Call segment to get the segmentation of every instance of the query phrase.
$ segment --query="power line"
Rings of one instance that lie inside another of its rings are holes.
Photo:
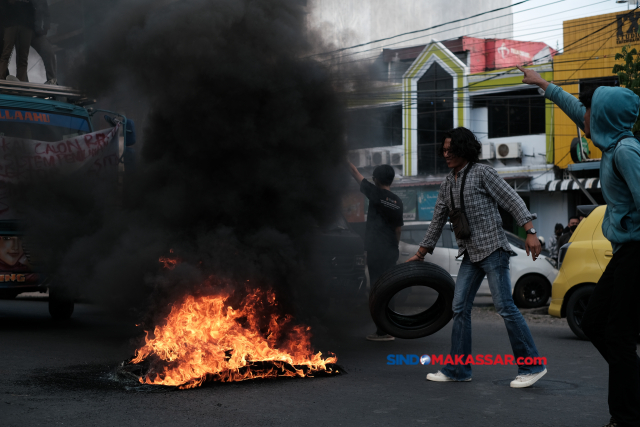
[[[520,11],[508,13],[508,14],[490,18],[482,21],[474,22],[474,25],[509,16],[514,14],[532,10],[536,9],[561,2],[565,1],[567,0],[559,0],[551,3]],[[389,46],[401,43],[405,43],[409,41],[416,40],[425,37],[429,37],[442,32],[450,31],[461,28],[465,27],[466,25],[456,27],[443,30],[437,32],[424,35],[411,39],[405,40],[398,42],[385,45]],[[375,48],[364,51],[343,55],[340,57],[355,55],[369,51],[373,50],[377,50],[385,48],[384,44]],[[510,27],[514,26],[511,23],[510,25],[498,27],[494,27],[495,29],[499,28]],[[358,46],[354,46],[343,49],[350,49]],[[449,23],[438,25],[441,26],[446,25]],[[479,32],[490,31],[488,30],[483,30]],[[402,35],[400,35],[392,37],[398,37]],[[427,31],[425,30],[418,30],[421,31]],[[448,39],[450,40],[456,40],[455,39]],[[489,11],[484,13],[490,13]],[[468,35],[475,34],[472,33]]]
[[[335,66],[341,66],[356,62],[369,61],[379,57],[379,52],[374,55],[366,58],[360,58],[353,61],[345,62],[341,62]],[[568,46],[578,48],[590,43],[594,41],[591,40],[585,41],[584,43],[574,46],[582,40],[578,40]],[[609,17],[601,20],[599,20],[591,23],[605,22],[609,22],[611,24],[612,22]],[[569,34],[575,32],[581,32],[581,30],[579,29],[574,31],[564,31],[563,35]],[[486,50],[485,53],[495,53],[499,48],[495,48],[491,50]],[[566,27],[565,30],[568,28],[581,28],[585,25],[580,24],[572,27]],[[563,47],[564,52],[557,51],[557,54],[567,53],[566,50],[567,46]],[[481,43],[485,43],[485,39],[479,39],[479,41],[471,44]],[[446,40],[443,42],[459,39],[460,37],[448,40]],[[558,63],[557,59],[553,63]]]
[[[472,16],[451,21],[423,29],[407,32],[384,38],[352,46],[346,47],[331,51],[319,53],[311,56],[311,57],[341,52],[355,48],[369,45],[371,44],[389,40],[403,36],[431,30],[437,28],[454,23],[465,21],[474,18],[485,15],[491,13],[506,9],[507,9],[527,2],[531,0],[523,0],[519,2],[508,6],[507,6],[480,13]],[[561,1],[567,1],[565,0],[558,0]]]
[[[612,20],[614,21],[606,20],[610,22],[594,32],[590,33],[568,45],[563,48],[564,52],[570,47],[575,46],[579,43],[598,33],[602,31],[613,24],[617,22],[617,20]],[[472,87],[473,85],[477,85],[499,77],[509,73],[518,69],[514,67],[510,67],[503,72],[497,73],[486,79],[480,82],[473,83],[468,85],[464,87],[453,89],[456,91],[468,89]],[[636,12],[635,11],[639,8],[635,8],[634,10],[628,12],[623,15],[629,15]],[[583,43],[586,44],[594,41],[590,40]]]
[[[581,47],[590,43],[597,42],[597,40],[586,40],[591,36],[601,31],[612,24],[616,22],[616,20],[612,20],[609,18],[602,18],[604,19],[593,21],[592,20],[591,24],[600,22],[604,21],[610,23],[601,28],[580,39],[579,39],[568,45],[563,48],[565,54],[569,48],[577,48]],[[565,27],[564,35],[579,31],[581,30],[571,31],[565,31],[569,28],[581,28],[585,25],[581,24],[577,24],[573,26]],[[364,60],[370,60],[379,57],[377,53],[374,57],[365,58]],[[564,61],[559,61],[555,58],[554,64],[562,63]],[[632,11],[626,12],[626,15],[633,13],[637,8]],[[477,43],[484,43],[484,39],[483,39]],[[364,59],[360,59],[352,62],[358,62]],[[475,86],[482,82],[477,82],[479,83],[474,83]],[[339,65],[344,65],[349,63],[343,63]],[[361,77],[357,80],[362,81]],[[558,52],[559,55],[563,52]],[[511,70],[506,70],[507,73]],[[583,44],[581,42],[584,40]],[[496,49],[492,49],[495,51]],[[486,51],[490,53],[490,51]]]
[[[407,42],[408,41],[416,40],[425,37],[434,35],[444,31],[449,31],[460,28],[462,28],[465,26],[461,26],[455,28],[444,30],[434,33],[390,44],[376,48],[345,55],[338,57],[338,59],[344,57],[352,55],[356,55],[360,53],[377,50],[385,47]],[[467,37],[483,33],[485,32],[494,31],[501,28],[511,28],[513,25],[506,25],[508,26],[494,27],[495,28],[481,30],[474,33],[469,33],[464,36]],[[579,28],[583,27],[583,24],[579,24],[574,26],[564,27],[562,22],[557,31],[565,30],[563,34],[574,32],[575,31],[565,31],[568,29],[576,27]],[[569,12],[586,7],[588,7],[608,1],[609,0],[603,0],[605,1],[598,2],[580,7],[556,13],[559,14]],[[551,5],[557,3],[555,2],[550,3],[521,11],[515,12],[513,14],[522,12]],[[442,43],[449,41],[455,40],[461,37],[457,37],[449,39],[441,40]],[[549,31],[538,31],[538,32],[523,34],[522,36],[530,35]],[[515,36],[503,38],[509,40],[515,40]],[[479,23],[486,22],[492,19],[487,20],[478,22]],[[483,41],[479,42],[483,44],[485,39],[480,39]],[[550,27],[556,27],[559,24],[556,24]],[[509,14],[505,15],[500,16],[502,17],[509,16]],[[603,19],[603,21],[609,21],[609,19]],[[540,27],[543,28],[549,28],[547,27]],[[330,61],[331,59],[326,60]],[[532,19],[531,21],[536,19]],[[576,30],[576,32],[580,30]]]
[[[404,40],[400,42],[393,43],[367,50],[340,56],[337,59],[348,56],[356,55],[362,53],[382,49],[388,46],[390,46],[430,36],[446,31],[451,31],[455,29],[463,28],[465,26],[459,26],[461,27],[452,28],[429,34],[420,36],[412,39]],[[543,5],[537,6],[533,8],[527,9],[496,17],[474,23],[477,24],[519,13],[552,5],[559,2],[554,2]],[[560,14],[568,12],[606,2],[607,0],[602,1],[572,9],[556,13]],[[512,27],[512,25],[505,26],[497,27],[490,29],[481,30],[475,33],[466,34],[467,37],[472,35],[490,31],[494,31],[499,28]],[[449,39],[441,40],[441,42],[444,42],[458,39],[459,37]],[[582,24],[578,24],[574,27],[582,27]],[[325,60],[328,61],[334,60],[332,58]],[[514,39],[512,37],[505,39]],[[571,26],[566,28],[572,28]]]

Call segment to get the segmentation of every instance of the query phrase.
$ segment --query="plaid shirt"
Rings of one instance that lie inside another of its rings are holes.
[[[493,167],[477,163],[472,167],[466,180],[464,192],[465,211],[471,230],[471,238],[463,240],[457,239],[459,250],[458,257],[462,255],[467,251],[472,262],[477,262],[482,260],[498,249],[512,251],[502,227],[502,221],[498,209],[498,205],[510,213],[521,227],[534,218],[521,198],[497,173]],[[431,254],[446,222],[450,209],[453,209],[450,198],[450,188],[452,189],[456,207],[460,209],[460,188],[463,176],[468,172],[469,163],[459,172],[457,181],[452,170],[440,188],[431,224],[420,246],[426,247]]]

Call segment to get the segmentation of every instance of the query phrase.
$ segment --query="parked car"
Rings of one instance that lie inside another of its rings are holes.
[[[612,244],[603,236],[602,227],[606,206],[579,206],[578,211],[586,216],[580,223],[574,232],[569,242],[560,248],[558,256],[559,270],[558,276],[553,284],[552,300],[549,309],[549,315],[562,318],[566,317],[569,325],[575,335],[582,339],[588,339],[581,328],[581,321],[596,284],[600,278],[613,255]]]
[[[512,252],[510,264],[512,287],[514,300],[519,307],[528,308],[540,307],[546,305],[551,295],[551,285],[556,278],[558,272],[553,266],[550,259],[544,256],[539,257],[535,262],[527,255],[525,250],[513,244],[511,240],[520,238],[512,234],[510,241]],[[455,258],[458,254],[458,248],[453,231],[447,222],[432,255],[425,256],[425,261],[437,264],[447,270],[452,277],[456,281],[462,258]],[[399,245],[400,253],[398,263],[403,263],[417,252],[419,245],[428,229],[430,222],[411,222],[402,227],[401,240]],[[486,276],[478,290],[478,295],[491,295]]]

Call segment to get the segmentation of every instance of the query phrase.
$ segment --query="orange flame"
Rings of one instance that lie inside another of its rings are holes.
[[[146,359],[152,360],[152,368],[139,381],[144,384],[175,386],[184,389],[198,387],[207,379],[229,382],[258,378],[270,378],[279,376],[296,377],[312,376],[319,371],[334,373],[334,367],[326,365],[338,362],[335,356],[324,358],[320,352],[314,354],[310,342],[310,327],[292,324],[292,316],[284,316],[272,313],[277,305],[275,293],[257,289],[249,292],[238,304],[236,310],[229,305],[232,295],[198,296],[187,296],[180,303],[173,306],[164,326],[156,326],[152,338],[147,331],[144,346],[137,350],[132,363],[139,363]]]
[[[171,270],[173,270],[176,266],[181,260],[177,257],[173,258],[169,257],[160,257],[158,262],[162,263],[164,268]],[[172,248],[169,252],[173,254],[173,249]]]

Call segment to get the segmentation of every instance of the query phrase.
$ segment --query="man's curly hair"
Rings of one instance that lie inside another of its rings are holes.
[[[445,140],[449,138],[451,139],[450,146],[450,152],[457,157],[463,158],[470,162],[479,162],[479,155],[481,151],[481,145],[474,134],[466,128],[462,127],[458,127],[445,133],[439,151],[440,155],[444,156],[443,151]]]

